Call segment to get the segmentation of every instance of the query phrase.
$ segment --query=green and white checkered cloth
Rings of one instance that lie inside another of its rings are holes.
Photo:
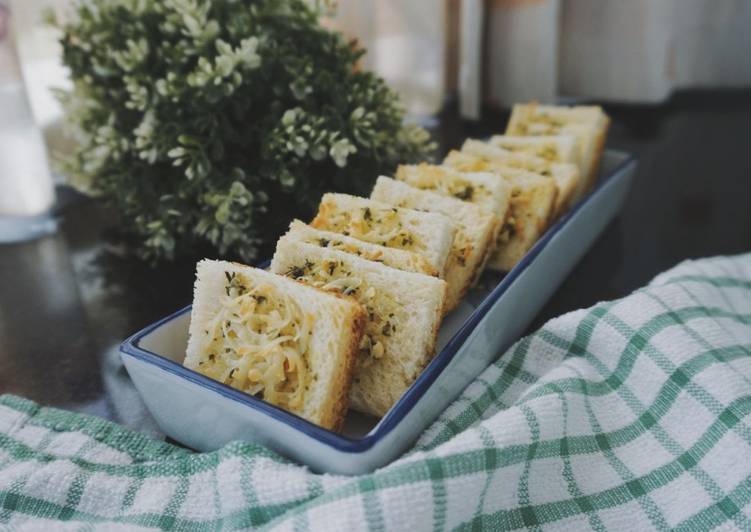
[[[165,444],[99,419],[46,408],[10,395],[0,398],[0,528],[68,530],[149,528],[215,530],[261,527],[278,530],[429,529],[616,529],[751,530],[751,254],[683,263],[630,296],[558,317],[515,345],[473,383],[402,459],[372,474],[355,478],[314,474],[255,444],[235,442],[214,453],[197,454]]]

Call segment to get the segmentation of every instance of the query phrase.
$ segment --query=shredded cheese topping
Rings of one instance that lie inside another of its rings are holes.
[[[412,232],[405,228],[398,210],[391,208],[370,207],[356,208],[348,210],[339,209],[334,202],[323,202],[320,207],[319,214],[311,225],[317,228],[339,233],[372,243],[388,247],[416,251],[424,250],[425,246]]]
[[[521,233],[524,229],[524,218],[519,214],[522,210],[530,201],[530,192],[519,188],[513,188],[511,196],[511,200],[509,206],[509,211],[499,234],[497,241],[498,245],[506,244],[513,239],[516,234]]]
[[[538,112],[533,115],[528,117],[528,121],[517,124],[517,127],[520,135],[553,135],[559,133],[565,125],[564,123],[543,112]]]
[[[530,201],[529,192],[516,187],[512,189],[507,217],[497,239],[499,245],[506,244],[512,240],[514,236],[524,230],[524,221],[518,214],[522,207]],[[446,159],[447,164],[464,171],[495,171],[499,164],[485,159],[481,157],[454,151],[452,151]]]
[[[542,136],[549,135],[557,135],[562,133],[573,134],[577,139],[578,147],[580,154],[584,154],[590,137],[590,127],[583,123],[567,122],[557,119],[543,111],[539,111],[524,118],[526,119],[515,124],[514,133],[520,135]]]
[[[554,162],[559,160],[558,146],[552,142],[534,143],[526,144],[508,143],[501,141],[499,144],[504,150],[512,152],[520,152],[530,154],[544,159],[548,161]]]
[[[305,314],[294,300],[270,284],[261,282],[256,284],[242,274],[225,272],[227,280],[219,311],[205,327],[205,337],[200,348],[201,361],[198,368],[200,372],[214,379],[281,407],[289,409],[297,409],[303,406],[309,370],[306,357],[313,328],[313,316]]]
[[[552,176],[552,165],[551,161],[534,159],[527,157],[517,157],[512,160],[506,161],[493,160],[477,155],[455,151],[451,151],[446,159],[445,163],[460,171],[473,172],[495,172],[502,171],[504,167],[511,167],[525,170],[539,174],[546,177]]]
[[[457,230],[452,245],[451,251],[456,261],[461,267],[465,267],[468,260],[474,248],[473,243],[469,238],[467,228],[460,219],[451,219],[456,225]],[[413,204],[409,199],[405,199],[397,205],[400,207],[418,210],[424,210],[420,206]]]
[[[368,317],[359,349],[358,365],[362,367],[370,365],[376,360],[381,358],[387,353],[383,337],[390,337],[397,329],[396,324],[399,320],[400,307],[391,297],[369,285],[364,280],[349,270],[342,260],[325,259],[318,263],[307,260],[302,264],[294,266],[288,269],[285,275],[322,289],[332,291],[355,298],[361,304],[365,307]]]
[[[433,165],[421,164],[413,170],[404,166],[400,166],[397,171],[396,177],[419,189],[435,191],[447,196],[452,196],[463,201],[476,202],[481,198],[487,198],[490,194],[486,187],[481,184],[471,182],[454,173]]]
[[[356,255],[372,261],[387,263],[387,259],[380,250],[376,251],[367,249],[351,242],[346,242],[333,238],[321,238],[308,236],[303,239],[304,242],[316,245],[320,247],[334,249],[346,252],[350,254]]]

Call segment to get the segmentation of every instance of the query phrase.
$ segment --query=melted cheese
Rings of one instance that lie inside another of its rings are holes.
[[[474,248],[473,243],[468,236],[468,230],[461,219],[455,218],[451,221],[455,223],[457,230],[452,244],[451,251],[454,258],[458,264],[462,267],[466,266],[466,262],[469,258]],[[421,210],[420,206],[413,204],[410,199],[406,199],[397,204],[400,207]]]
[[[530,191],[512,185],[511,196],[509,206],[509,211],[507,217],[496,241],[499,245],[506,244],[513,239],[515,235],[523,231],[525,226],[524,219],[517,214],[531,201],[530,196]],[[452,151],[446,159],[446,163],[455,168],[465,171],[483,171],[496,172],[502,169],[504,165],[500,163],[477,156],[456,151]],[[534,169],[528,168],[532,172]]]
[[[227,281],[218,312],[205,328],[205,337],[200,348],[201,361],[198,370],[209,377],[284,408],[295,409],[302,407],[307,383],[308,369],[306,357],[313,328],[313,317],[303,313],[295,301],[270,284],[262,282],[254,285],[247,277],[237,273],[230,274],[226,273]]]
[[[414,187],[425,190],[435,191],[443,195],[452,196],[458,199],[475,203],[492,195],[482,184],[473,183],[466,179],[459,174],[434,165],[421,164],[415,167],[400,166],[397,171],[396,178]]]
[[[319,214],[311,224],[314,227],[343,234],[368,242],[388,247],[413,251],[421,251],[426,248],[413,233],[404,227],[399,211],[391,208],[373,207],[368,207],[348,209],[341,209],[333,202],[323,202],[320,207]]]
[[[565,122],[555,118],[544,111],[538,111],[527,116],[522,120],[515,124],[513,133],[518,135],[541,136],[568,134],[574,135],[577,140],[578,150],[581,156],[586,152],[592,132],[592,127],[584,123],[573,122],[569,121]]]
[[[504,150],[512,152],[518,152],[530,154],[552,162],[558,161],[560,158],[557,145],[553,142],[548,142],[524,144],[510,143],[500,141],[499,144]]]
[[[304,242],[316,245],[320,247],[334,249],[362,257],[368,260],[379,262],[389,265],[387,257],[384,258],[382,250],[373,250],[367,249],[352,242],[346,242],[333,238],[321,238],[308,236],[303,239]]]
[[[396,322],[401,321],[397,315],[401,312],[400,307],[391,297],[371,286],[361,277],[349,270],[342,260],[325,259],[318,263],[306,260],[303,264],[289,268],[285,275],[322,289],[332,291],[352,297],[365,307],[368,315],[359,351],[358,366],[368,366],[387,353],[384,338],[392,335],[396,330]]]
[[[450,166],[460,171],[473,172],[502,172],[504,168],[512,167],[522,169],[548,177],[552,175],[552,164],[550,161],[521,156],[514,157],[511,153],[508,160],[495,160],[477,155],[456,151],[451,151],[447,157],[445,163]]]
[[[565,124],[561,121],[556,119],[549,115],[543,112],[538,112],[533,115],[527,117],[527,121],[519,123],[517,127],[522,135],[531,135],[535,136],[540,135],[554,135],[560,133]]]

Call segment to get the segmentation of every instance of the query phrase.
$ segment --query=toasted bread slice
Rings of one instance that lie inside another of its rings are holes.
[[[550,162],[579,164],[579,155],[576,137],[569,135],[531,136],[495,135],[487,142],[491,145],[512,152],[520,152],[542,158]]]
[[[443,277],[456,230],[452,222],[445,215],[398,208],[370,199],[343,194],[327,193],[322,198],[317,215],[310,225],[315,228],[338,233],[385,247],[400,249],[417,253],[424,257],[442,278]]]
[[[378,178],[371,194],[371,198],[394,206],[440,213],[450,218],[458,229],[456,234],[444,277],[448,284],[446,300],[446,312],[452,310],[478,278],[483,269],[500,231],[501,221],[493,214],[487,212],[480,207],[464,201],[413,187],[405,183],[382,176]]]
[[[368,260],[375,261],[400,270],[426,274],[432,276],[438,276],[438,272],[423,256],[413,252],[374,244],[341,234],[314,228],[299,220],[292,220],[287,235],[300,241],[326,248],[335,249],[356,255]]]
[[[550,217],[553,211],[557,192],[555,186],[551,180],[520,169],[510,169],[503,172],[504,178],[512,185],[512,197],[509,216],[506,221],[499,236],[495,252],[488,262],[490,268],[500,271],[510,271],[536,242],[547,228]]]
[[[576,192],[580,179],[579,169],[575,164],[567,163],[554,163],[533,155],[521,152],[510,152],[478,140],[468,139],[463,145],[461,154],[468,154],[473,157],[463,158],[455,152],[450,153],[447,160],[453,166],[474,168],[486,171],[497,171],[506,167],[522,169],[553,179],[558,190],[554,212],[554,217],[558,217],[568,210],[576,198]]]
[[[497,179],[494,174],[486,172],[461,172],[447,166],[442,166],[422,163],[417,165],[400,165],[397,169],[395,178],[419,189],[428,190],[447,196],[470,202],[495,215],[501,220],[505,219],[507,209],[510,196],[510,187],[505,181]]]
[[[467,153],[452,152],[446,160],[447,164],[456,165],[461,169],[466,167],[479,168],[485,170],[494,169],[496,174],[510,184],[512,191],[509,213],[498,238],[495,251],[488,262],[487,267],[500,271],[510,271],[539,238],[546,228],[553,215],[556,203],[557,187],[553,180],[528,171],[497,164]]]
[[[355,370],[351,395],[351,408],[382,417],[410,386],[433,356],[436,337],[445,300],[446,282],[438,278],[416,273],[402,271],[337,250],[302,242],[286,234],[279,240],[270,270],[322,288],[352,296],[366,308],[368,317]]]
[[[262,270],[230,262],[203,260],[198,263],[185,366],[211,378],[285,409],[327,429],[337,430],[341,428],[348,407],[351,379],[367,315],[363,307],[351,299],[328,293]]]
[[[610,122],[609,118],[599,106],[577,106],[571,107],[542,105],[531,103],[515,105],[506,130],[507,135],[526,135],[531,136],[568,134],[576,137],[580,168],[582,169],[582,181],[577,191],[577,199],[593,188],[597,178],[601,158]]]

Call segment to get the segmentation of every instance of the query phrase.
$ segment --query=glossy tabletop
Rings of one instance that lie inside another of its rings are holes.
[[[192,297],[193,260],[151,268],[125,255],[109,236],[113,218],[98,203],[60,186],[56,211],[60,220],[59,233],[31,242],[0,246],[0,393],[14,393],[47,405],[85,412],[144,428],[145,413],[116,352],[122,338],[187,304]],[[623,211],[602,235],[539,314],[534,327],[559,314],[603,300],[617,298],[648,282],[656,274],[686,258],[751,251],[751,91],[681,93],[661,106],[605,105],[613,120],[608,146],[633,152],[641,159],[638,174]],[[482,137],[503,130],[508,113],[487,111],[479,123],[461,122],[450,105],[439,117],[433,131],[442,153],[459,145],[468,136]]]

